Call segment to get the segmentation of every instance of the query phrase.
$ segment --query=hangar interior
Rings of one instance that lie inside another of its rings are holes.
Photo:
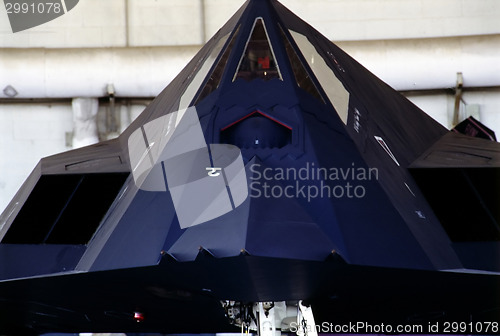
[[[12,32],[6,8],[0,8],[0,158],[0,213],[5,208],[40,158],[117,136],[177,74],[202,46],[242,4],[244,0],[81,0],[71,11],[45,24],[16,33]],[[500,2],[496,0],[421,0],[411,1],[389,0],[281,0],[283,4],[329,38],[372,72],[404,95],[448,129],[471,115],[500,135]]]

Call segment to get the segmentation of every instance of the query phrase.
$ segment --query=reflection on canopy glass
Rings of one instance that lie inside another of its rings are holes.
[[[314,45],[310,42],[306,36],[290,29],[289,31],[301,52],[319,83],[324,90],[328,98],[343,122],[347,125],[347,119],[350,93],[346,89],[341,81],[337,78],[335,74],[325,61],[323,57],[319,54]]]
[[[227,34],[219,40],[213,49],[208,56],[201,65],[196,68],[196,75],[193,74],[187,78],[193,78],[191,82],[186,89],[182,95],[180,101],[179,110],[184,110],[190,106],[193,99],[207,75],[209,71],[212,67],[217,57],[220,53],[228,38],[230,34]]]
[[[223,54],[220,58],[215,68],[212,72],[208,79],[195,104],[195,105],[219,87],[222,77],[226,68],[227,63],[233,47],[238,35],[240,27],[238,27],[232,37]]]
[[[313,82],[309,74],[300,60],[299,57],[286,36],[281,26],[280,27],[280,31],[285,47],[287,55],[290,61],[297,85],[319,100],[323,103],[325,103],[315,84]]]

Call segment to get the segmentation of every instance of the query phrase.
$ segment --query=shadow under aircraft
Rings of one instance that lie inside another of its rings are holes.
[[[275,0],[248,0],[118,138],[42,159],[0,218],[0,334],[37,334],[49,332],[131,332],[200,333],[257,330],[262,335],[296,331],[365,333],[442,332],[499,334],[500,314],[500,144],[447,130]],[[397,325],[424,329],[396,329]],[[326,331],[314,326],[331,326]],[[344,330],[349,323],[357,328]]]

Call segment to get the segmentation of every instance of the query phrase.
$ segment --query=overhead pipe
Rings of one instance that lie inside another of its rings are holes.
[[[18,93],[15,98],[61,98],[84,97],[108,97],[107,89],[108,83],[113,83],[115,90],[115,97],[149,97],[156,96],[178,73],[195,54],[200,48],[196,46],[184,47],[151,47],[129,48],[94,48],[72,49],[0,49],[0,98],[10,98],[2,91],[9,85]]]
[[[177,74],[195,54],[199,50],[199,46],[174,47],[103,48],[65,49],[0,49],[0,98],[8,98],[3,90],[9,86],[17,92],[16,98],[59,98],[82,97],[107,97],[107,83],[113,83],[115,88],[115,97],[152,97],[157,95]],[[463,72],[463,89],[478,87],[496,87],[500,86],[500,41],[500,34],[484,37],[468,37],[402,41],[384,41],[349,43],[339,43],[340,46],[376,75],[399,91],[455,88],[457,72]]]

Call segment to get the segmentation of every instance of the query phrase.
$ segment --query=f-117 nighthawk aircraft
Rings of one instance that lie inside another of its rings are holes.
[[[0,334],[38,334],[48,332],[139,332],[194,333],[257,330],[263,335],[292,331],[315,333],[319,326],[362,322],[377,325],[426,325],[456,321],[466,323],[464,332],[498,333],[500,314],[500,144],[447,130],[275,0],[248,0],[119,138],[42,159],[0,218]],[[408,330],[386,329],[381,332],[399,332]]]

